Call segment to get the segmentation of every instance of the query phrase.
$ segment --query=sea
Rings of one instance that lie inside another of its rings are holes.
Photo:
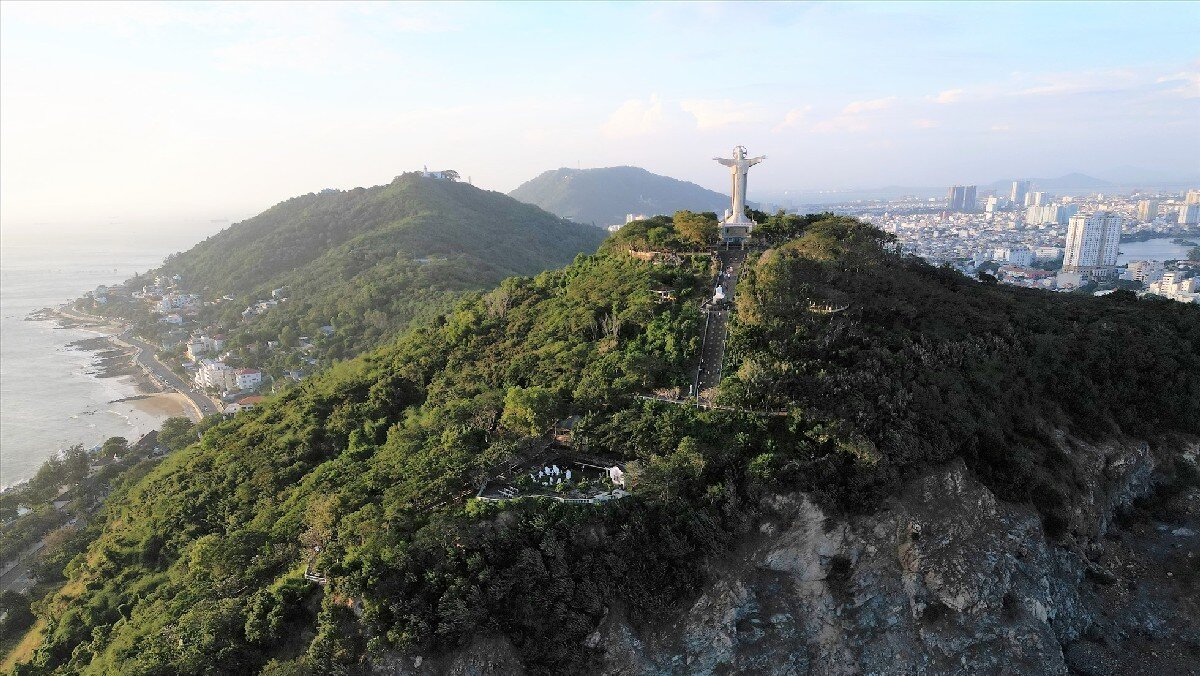
[[[112,285],[158,266],[168,254],[191,246],[210,232],[181,231],[131,232],[109,225],[53,237],[33,230],[0,231],[0,488],[31,478],[49,457],[77,443],[90,448],[115,435],[133,440],[158,426],[162,418],[141,411],[121,399],[139,394],[130,378],[99,378],[92,374],[98,359],[94,353],[70,347],[72,342],[101,335],[90,331],[60,328],[52,321],[27,321],[27,316],[38,309],[61,305],[102,284]]]
[[[1158,261],[1187,259],[1191,247],[1173,243],[1174,238],[1157,238],[1139,242],[1122,242],[1119,247],[1117,265],[1124,265],[1130,262],[1139,260]],[[1185,238],[1185,240],[1194,241],[1194,238]]]

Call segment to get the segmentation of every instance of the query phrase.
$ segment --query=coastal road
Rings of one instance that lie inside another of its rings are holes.
[[[17,559],[5,566],[0,574],[0,591],[12,591],[22,593],[29,591],[35,584],[35,580],[29,576],[30,564],[39,551],[45,546],[44,540],[39,540],[20,554]]]
[[[187,397],[192,405],[189,410],[193,413],[199,412],[198,419],[220,413],[218,407],[209,397],[195,390],[155,357],[156,350],[154,346],[134,336],[130,328],[125,328],[115,339],[137,348],[135,362],[151,373],[162,383]],[[118,321],[68,308],[64,306],[56,310],[60,314],[76,321],[96,323],[110,327],[118,326]]]
[[[152,373],[163,383],[187,397],[201,413],[202,418],[220,413],[212,400],[204,394],[197,392],[190,387],[164,364],[156,358],[154,346],[132,335],[131,331],[127,330],[116,338],[139,349],[135,357],[138,364]]]

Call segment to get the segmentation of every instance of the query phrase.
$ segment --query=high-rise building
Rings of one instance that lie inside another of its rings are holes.
[[[947,195],[947,210],[953,212],[974,212],[976,205],[976,185],[966,186],[957,185],[949,187]]]
[[[1052,197],[1048,194],[1042,191],[1026,193],[1024,205],[1027,206],[1042,206],[1048,204]]]
[[[1087,277],[1108,277],[1114,273],[1117,259],[1123,219],[1120,215],[1106,211],[1098,211],[1089,215],[1078,214],[1070,218],[1066,241],[1066,250],[1062,271],[1069,273],[1079,273]]]
[[[965,195],[965,190],[963,186],[952,186],[948,189],[947,198],[947,210],[953,212],[958,212],[962,210],[962,206]]]
[[[1137,215],[1139,222],[1149,222],[1154,220],[1158,213],[1159,202],[1155,200],[1142,200],[1138,202],[1137,211]]]
[[[1010,194],[1010,203],[1015,206],[1021,206],[1025,204],[1025,199],[1026,195],[1029,191],[1030,185],[1030,181],[1026,180],[1022,181],[1019,180],[1012,183]]]
[[[1056,204],[1048,206],[1042,208],[1049,211],[1047,222],[1052,222],[1059,225],[1068,225],[1070,218],[1078,213],[1078,206],[1073,204]]]
[[[1025,211],[1025,222],[1029,225],[1047,225],[1052,224],[1067,225],[1070,218],[1078,212],[1078,206],[1071,204],[1045,204],[1041,206],[1029,206]]]
[[[1200,204],[1200,189],[1192,189],[1187,192],[1185,202],[1187,204]]]
[[[1189,202],[1179,207],[1178,214],[1178,224],[1183,225],[1193,225],[1200,224],[1200,202]]]

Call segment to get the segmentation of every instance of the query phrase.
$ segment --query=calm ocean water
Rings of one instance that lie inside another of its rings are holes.
[[[1142,260],[1171,260],[1186,259],[1191,247],[1171,243],[1174,238],[1160,238],[1137,242],[1122,242],[1119,248],[1118,265],[1124,265],[1131,261]]]
[[[90,447],[113,435],[132,439],[156,427],[160,419],[113,400],[138,394],[126,377],[101,379],[89,374],[95,362],[94,354],[67,347],[70,342],[98,335],[87,331],[58,329],[53,322],[24,321],[28,313],[44,307],[57,306],[101,284],[114,284],[159,265],[166,254],[188,247],[209,233],[176,233],[132,236],[101,229],[51,242],[44,236],[5,232],[0,250],[0,485],[9,485],[32,476],[47,457],[78,442]]]

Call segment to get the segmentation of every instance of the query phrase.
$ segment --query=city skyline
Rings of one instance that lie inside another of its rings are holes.
[[[766,149],[774,159],[755,182],[760,195],[887,186],[945,186],[1080,172],[1100,176],[1139,167],[1147,181],[1200,176],[1200,54],[1189,39],[1200,27],[1200,8],[1194,4],[1087,5],[968,4],[951,11],[928,4],[671,5],[404,5],[4,4],[3,11],[2,220],[8,228],[47,223],[246,217],[296,193],[383,183],[399,172],[422,167],[457,169],[479,186],[506,192],[549,168],[633,165],[723,191],[722,179],[700,169],[703,159],[737,144]],[[1153,49],[1127,29],[1138,22],[1156,26]],[[728,58],[728,26],[737,25],[738,60]]]

